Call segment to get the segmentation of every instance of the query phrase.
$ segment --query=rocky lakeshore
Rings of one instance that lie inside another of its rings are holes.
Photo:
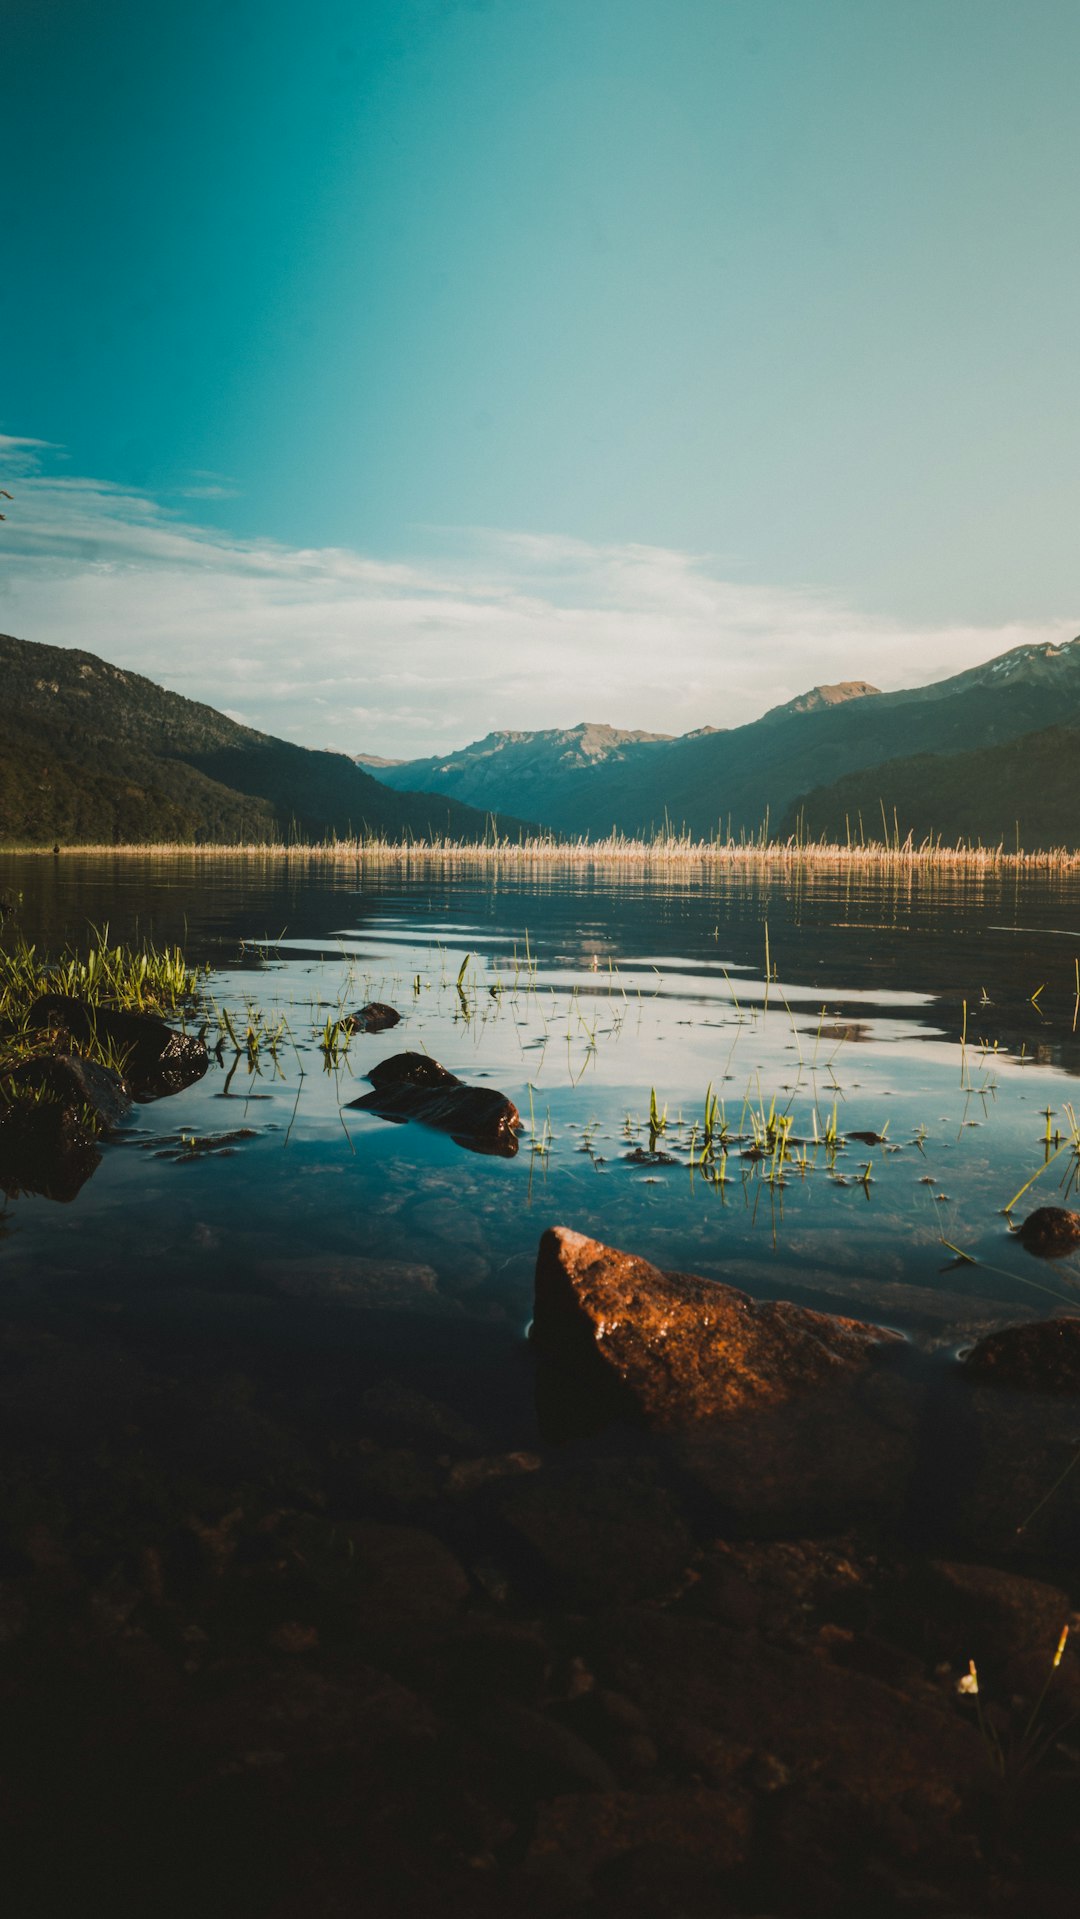
[[[371,1260],[270,1262],[254,1283],[207,1291],[178,1338],[169,1299],[6,1298],[0,1339],[2,1811],[9,1909],[335,1919],[337,1915],[768,1915],[1068,1915],[1076,1908],[1080,1671],[1060,1634],[1073,1619],[1080,1480],[1065,1473],[1078,1441],[1073,1319],[991,1333],[961,1360],[930,1366],[890,1331],[794,1306],[767,1305],[559,1228],[542,1236],[531,1341],[461,1322],[426,1268]],[[523,1447],[518,1406],[537,1393],[535,1440]]]

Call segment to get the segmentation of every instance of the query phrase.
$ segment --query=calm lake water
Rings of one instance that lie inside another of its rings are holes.
[[[21,895],[18,928],[48,951],[106,921],[113,936],[182,943],[190,959],[210,962],[198,1016],[214,1043],[226,1008],[238,1035],[253,1021],[263,1036],[255,1060],[226,1045],[203,1081],[175,1098],[137,1108],[72,1205],[20,1195],[2,1213],[0,1269],[10,1299],[56,1292],[95,1309],[135,1311],[183,1332],[243,1321],[249,1303],[279,1300],[284,1340],[373,1301],[371,1271],[349,1262],[391,1262],[374,1303],[416,1314],[417,1340],[504,1341],[523,1352],[537,1241],[545,1226],[561,1222],[673,1268],[727,1279],[758,1296],[789,1297],[891,1324],[946,1352],[984,1323],[1080,1303],[1080,1261],[1038,1262],[1011,1237],[1002,1209],[1047,1160],[1046,1129],[1068,1135],[1080,1060],[1077,1013],[1080,889],[1066,881],[929,874],[872,881],[818,870],[795,881],[733,874],[675,879],[553,873],[536,879],[329,864],[0,857],[0,893]],[[482,1157],[427,1129],[348,1110],[373,1063],[408,1048],[427,1051],[467,1081],[498,1088],[518,1105],[524,1124],[515,1158]],[[395,1031],[356,1038],[336,1061],[319,1049],[325,1024],[374,997],[402,1012]],[[1016,1209],[1063,1200],[1077,1161],[1067,1146]],[[706,1092],[711,1084],[727,1146],[701,1167]],[[771,1112],[790,1117],[788,1158],[754,1147]]]

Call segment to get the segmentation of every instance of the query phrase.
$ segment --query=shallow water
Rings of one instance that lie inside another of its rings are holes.
[[[1011,1237],[1002,1209],[1049,1158],[1045,1131],[1067,1133],[1080,1047],[1076,1031],[1080,893],[1066,882],[926,875],[869,882],[817,871],[796,882],[733,874],[672,881],[548,873],[538,880],[322,864],[11,856],[0,859],[0,893],[21,895],[18,926],[47,951],[105,921],[114,937],[176,941],[211,966],[196,1019],[217,1039],[223,1006],[240,1034],[255,1017],[263,1038],[254,1061],[226,1044],[204,1081],[170,1100],[139,1108],[71,1206],[19,1195],[3,1214],[0,1267],[9,1298],[57,1292],[101,1308],[135,1310],[184,1332],[273,1297],[283,1307],[282,1338],[298,1341],[328,1314],[351,1332],[357,1257],[429,1269],[385,1276],[380,1304],[415,1312],[418,1346],[453,1321],[455,1347],[482,1326],[518,1348],[529,1318],[535,1245],[544,1227],[561,1222],[673,1268],[727,1279],[757,1296],[790,1297],[891,1324],[946,1352],[992,1318],[1034,1316],[1080,1302],[1080,1260],[1035,1261]],[[482,1157],[417,1124],[395,1125],[351,1109],[373,1063],[408,1048],[426,1050],[467,1081],[498,1087],[517,1104],[524,1124],[515,1158]],[[325,1023],[373,998],[392,1002],[404,1016],[393,1032],[357,1036],[335,1062],[319,1049]],[[1016,1209],[1063,1200],[1077,1160],[1066,1147]],[[711,1084],[729,1137],[701,1166],[704,1105]],[[753,1152],[770,1111],[791,1117],[788,1156]]]

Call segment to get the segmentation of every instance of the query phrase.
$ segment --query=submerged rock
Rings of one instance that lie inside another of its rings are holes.
[[[353,1032],[378,1033],[396,1026],[400,1022],[401,1016],[391,1005],[377,1002],[370,1002],[362,1008],[344,1018],[340,1024]]]
[[[544,1233],[537,1261],[533,1337],[545,1354],[564,1358],[575,1368],[594,1359],[627,1404],[657,1426],[682,1426],[696,1421],[724,1419],[783,1404],[813,1388],[838,1383],[865,1369],[884,1348],[903,1344],[896,1333],[782,1302],[760,1302],[722,1283],[659,1270],[646,1261],[559,1226]]]
[[[50,1029],[66,1035],[79,1048],[96,1040],[112,1046],[123,1059],[124,1076],[137,1099],[149,1100],[175,1093],[203,1077],[209,1063],[204,1039],[175,1031],[155,1014],[126,1011],[59,994],[41,995],[30,1008],[29,1025],[36,1029]]]
[[[130,1095],[118,1072],[74,1055],[25,1059],[0,1076],[0,1188],[11,1195],[22,1190],[66,1203],[73,1199],[101,1161],[94,1139],[117,1123],[131,1107]]]
[[[367,1076],[376,1090],[348,1103],[350,1108],[371,1111],[379,1117],[398,1123],[413,1119],[451,1135],[456,1142],[476,1152],[509,1157],[518,1153],[516,1131],[522,1123],[514,1103],[494,1089],[470,1087],[425,1053],[405,1052],[377,1064]]]
[[[1080,1244],[1080,1212],[1053,1206],[1045,1206],[1032,1211],[1017,1230],[1016,1236],[1028,1252],[1043,1258],[1059,1258],[1075,1250]]]

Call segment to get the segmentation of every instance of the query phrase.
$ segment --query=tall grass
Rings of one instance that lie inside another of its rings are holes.
[[[912,835],[856,844],[798,838],[696,838],[688,833],[661,835],[645,841],[615,833],[603,838],[561,839],[553,835],[517,840],[495,838],[469,844],[452,840],[395,841],[373,836],[310,843],[288,842],[193,846],[173,843],[122,846],[86,844],[65,847],[61,855],[110,859],[184,860],[194,867],[226,860],[294,865],[335,863],[421,869],[435,865],[473,871],[620,868],[630,871],[729,870],[794,872],[827,869],[853,873],[940,871],[976,875],[1006,872],[1071,872],[1080,869],[1080,850],[1064,846],[1028,851],[964,841],[948,846],[935,835],[916,843]],[[8,847],[0,850],[53,859],[52,851],[41,847]]]

